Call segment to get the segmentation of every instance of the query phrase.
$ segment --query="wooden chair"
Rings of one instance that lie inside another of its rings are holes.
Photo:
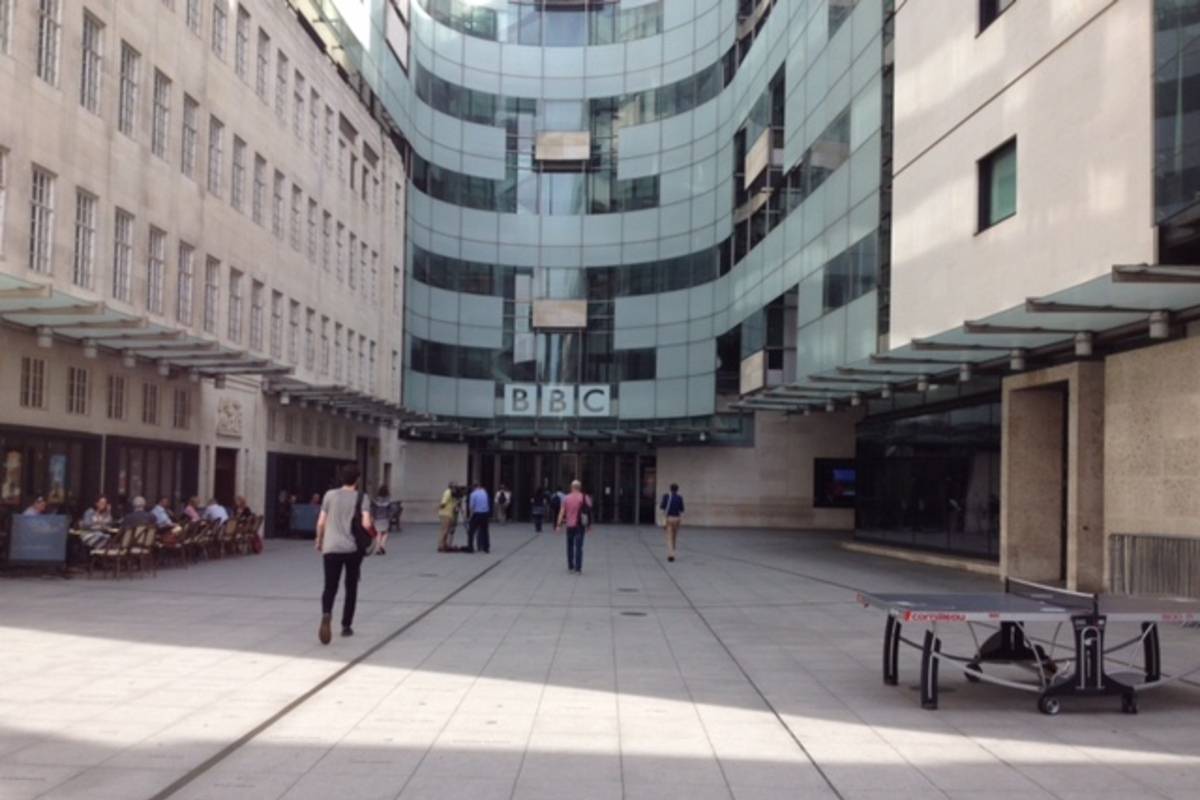
[[[122,567],[127,563],[134,540],[135,529],[125,528],[116,533],[108,543],[92,549],[89,555],[88,572],[90,576],[97,565],[103,567],[106,573],[111,574],[114,578],[118,576]]]
[[[187,556],[186,539],[191,523],[181,528],[178,531],[161,535],[156,535],[154,544],[157,559],[165,562],[168,558],[174,560],[175,563],[186,567],[187,563]]]
[[[143,577],[148,569],[157,575],[157,559],[156,526],[152,525],[139,526],[135,531],[131,546],[128,553],[128,559],[132,569],[132,563],[136,562]]]

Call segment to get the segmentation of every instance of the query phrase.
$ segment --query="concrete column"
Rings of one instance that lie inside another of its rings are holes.
[[[1075,379],[1071,381],[1068,444],[1069,458],[1067,527],[1068,533],[1067,568],[1068,588],[1083,591],[1100,591],[1105,588],[1104,463],[1105,389],[1105,367],[1101,362],[1079,363]]]
[[[1085,591],[1101,591],[1105,585],[1104,520],[1104,432],[1105,370],[1103,362],[1078,362],[1006,378],[1003,393],[1001,559],[1001,575],[1055,583],[1065,571],[1067,588]],[[1066,565],[1061,567],[1065,487]]]
[[[1001,575],[1051,583],[1060,579],[1061,558],[1063,443],[1063,394],[1067,386],[1056,387],[1005,391],[1003,401],[1001,488]]]

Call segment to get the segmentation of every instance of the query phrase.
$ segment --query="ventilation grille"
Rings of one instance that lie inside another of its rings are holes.
[[[1164,595],[1200,598],[1200,537],[1191,537],[1121,534],[1110,535],[1110,566],[1109,585],[1114,593],[1136,595]]]

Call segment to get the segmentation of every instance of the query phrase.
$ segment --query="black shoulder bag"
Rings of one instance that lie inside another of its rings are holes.
[[[357,498],[355,509],[351,522],[351,530],[357,549],[358,555],[366,555],[370,548],[372,543],[372,536],[362,524],[362,506],[363,498],[365,493],[359,492]]]

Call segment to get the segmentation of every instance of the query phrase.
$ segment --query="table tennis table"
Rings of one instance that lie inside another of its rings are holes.
[[[961,669],[970,683],[982,681],[1038,694],[1038,710],[1048,715],[1058,714],[1063,697],[1120,696],[1124,713],[1137,713],[1138,694],[1200,672],[1200,665],[1174,675],[1165,675],[1161,669],[1160,625],[1197,626],[1200,622],[1200,600],[1176,598],[1117,596],[1076,592],[1016,579],[1006,579],[1003,592],[926,594],[920,593],[858,593],[861,605],[883,609],[887,613],[883,647],[883,682],[891,686],[898,683],[898,653],[902,643],[921,651],[920,700],[923,709],[938,708],[938,667],[942,660]],[[943,652],[938,627],[949,624],[966,624],[975,642],[975,651],[968,656]],[[985,673],[981,665],[988,663],[1015,664],[1029,669],[1037,681],[1010,680]],[[1110,647],[1104,642],[1109,623],[1134,623],[1141,633]],[[1073,633],[1073,654],[1057,659],[1058,635],[1064,625]],[[1035,637],[1026,627],[1032,623],[1049,623],[1055,625],[1052,639]],[[1105,664],[1123,652],[1130,653],[1125,672],[1109,672]],[[920,643],[902,634],[905,625],[924,625],[924,635]],[[990,631],[984,641],[979,641],[979,629]],[[1135,664],[1139,644],[1142,664]]]

